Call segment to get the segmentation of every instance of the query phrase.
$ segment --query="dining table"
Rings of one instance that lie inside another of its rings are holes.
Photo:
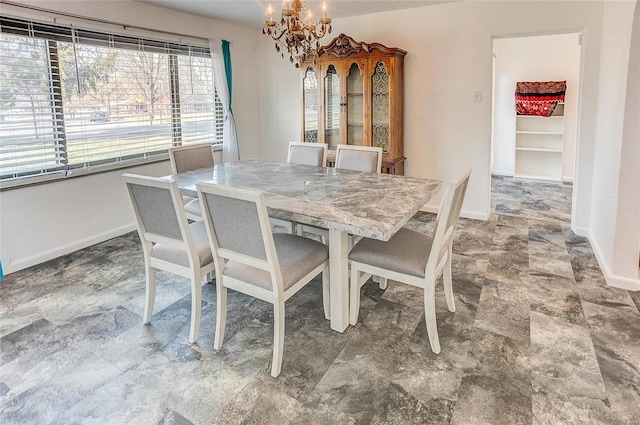
[[[176,181],[181,194],[197,197],[197,182],[203,182],[261,191],[264,195],[269,216],[302,224],[328,229],[329,235],[328,240],[330,263],[330,323],[333,330],[343,332],[348,326],[349,281],[348,266],[348,234],[387,241],[425,204],[440,190],[442,184],[440,180],[312,166],[254,159],[222,163],[211,167],[170,175],[163,177]]]

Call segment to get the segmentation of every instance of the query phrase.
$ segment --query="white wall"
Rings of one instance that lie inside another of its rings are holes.
[[[492,173],[507,175],[513,175],[515,168],[515,141],[516,119],[514,105],[514,94],[516,81],[567,81],[566,101],[564,106],[565,126],[562,179],[566,181],[573,181],[578,99],[579,89],[581,47],[579,33],[538,36],[494,39],[493,46],[495,76],[494,81],[493,152]]]
[[[640,224],[638,212],[640,208],[640,166],[640,87],[640,16],[636,4],[628,2],[620,5],[605,3],[603,20],[602,55],[600,73],[593,184],[592,215],[589,236],[608,283],[640,291],[637,268],[638,254],[637,242],[640,238]],[[631,51],[628,46],[632,39]],[[634,33],[631,38],[632,24]]]
[[[120,176],[124,171],[158,176],[170,174],[169,162],[160,163],[71,179],[64,181],[0,192],[0,256],[5,274],[24,268],[90,245],[134,229],[134,218]],[[256,49],[257,31],[231,24],[178,12],[135,1],[96,1],[23,1],[22,3],[79,15],[206,38],[223,38],[232,42],[231,49],[233,68],[233,103],[242,158],[260,156],[259,119],[257,54]],[[1,12],[8,14],[22,14],[34,18],[41,15],[35,12],[22,12],[4,4]]]

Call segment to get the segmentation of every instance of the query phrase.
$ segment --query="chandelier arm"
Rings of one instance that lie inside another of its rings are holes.
[[[279,34],[281,35],[276,36],[276,30],[275,30],[272,32],[266,34],[268,35],[275,41],[280,41],[285,34],[287,34],[287,31],[283,31]]]
[[[315,26],[313,27],[308,27],[306,28],[309,33],[316,39],[320,39],[326,35],[327,30],[326,26],[322,26],[320,29],[320,33],[316,32],[317,27]]]

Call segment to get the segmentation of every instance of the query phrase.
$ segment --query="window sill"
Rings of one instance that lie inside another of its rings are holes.
[[[169,160],[168,153],[164,154],[154,155],[144,159],[138,158],[120,162],[100,165],[95,165],[88,168],[78,168],[48,173],[2,180],[0,182],[0,192],[31,186],[43,184],[74,178],[87,176],[111,171],[119,169],[124,169]]]

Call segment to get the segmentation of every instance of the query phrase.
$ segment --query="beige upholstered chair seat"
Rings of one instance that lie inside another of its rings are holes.
[[[213,262],[213,258],[204,221],[190,223],[189,228],[193,237],[196,255],[199,259],[201,267]],[[151,250],[150,257],[166,261],[186,267],[190,267],[188,255],[186,248],[169,246],[161,243],[156,243]]]
[[[308,271],[326,262],[329,258],[327,246],[319,242],[305,238],[301,238],[295,235],[280,233],[273,234],[276,251],[279,259],[283,282],[283,289],[286,290],[302,279]],[[224,275],[269,290],[273,289],[270,273],[266,271],[232,261],[227,261],[224,271]]]
[[[384,269],[419,277],[424,279],[427,262],[433,241],[431,236],[406,228],[402,228],[387,242],[364,238],[354,246],[349,255],[349,259]]]

